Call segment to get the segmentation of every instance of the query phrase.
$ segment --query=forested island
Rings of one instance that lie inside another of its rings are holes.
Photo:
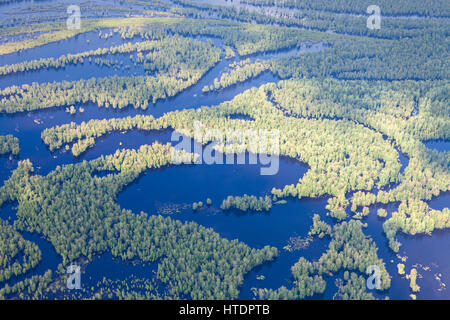
[[[13,155],[18,155],[20,151],[19,141],[20,140],[12,135],[7,135],[5,136],[0,136],[0,155],[5,155],[10,153]]]

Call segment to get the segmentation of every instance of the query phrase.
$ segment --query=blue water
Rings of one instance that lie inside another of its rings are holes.
[[[423,142],[424,144],[427,148],[436,150],[440,152],[446,152],[450,151],[450,141],[448,140],[428,140],[430,141],[425,141]]]

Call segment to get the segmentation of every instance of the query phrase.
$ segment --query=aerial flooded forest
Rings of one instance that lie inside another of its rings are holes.
[[[328,0],[0,0],[0,300],[98,299],[179,300],[374,300],[450,300],[450,7],[448,1]]]

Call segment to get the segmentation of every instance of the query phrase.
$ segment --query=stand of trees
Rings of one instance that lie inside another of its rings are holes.
[[[0,300],[9,299],[22,299],[20,300],[28,299],[42,299],[43,296],[52,290],[50,286],[52,282],[52,271],[48,270],[42,275],[38,275],[27,278],[18,282],[11,286],[7,285],[0,289]]]
[[[20,153],[19,139],[11,135],[7,135],[5,136],[0,136],[0,155],[4,155],[10,153],[16,156]]]
[[[366,278],[351,271],[350,275],[347,271],[343,274],[346,282],[344,285],[340,286],[338,291],[333,297],[333,299],[338,300],[373,300],[375,299],[372,293],[366,291]]]
[[[26,61],[15,64],[2,66],[0,68],[0,75],[6,75],[11,73],[15,73],[43,69],[48,69],[52,68],[57,69],[63,68],[71,63],[73,65],[85,63],[86,59],[110,55],[122,54],[136,52],[156,51],[160,55],[162,50],[165,54],[169,48],[186,46],[186,42],[192,42],[195,40],[177,36],[172,37],[167,37],[160,40],[155,40],[132,43],[131,42],[116,46],[112,46],[108,48],[100,48],[76,54],[67,54],[57,58],[42,58],[38,60]],[[191,48],[187,48],[183,52],[189,52]],[[165,58],[169,57],[163,56]]]
[[[23,274],[32,269],[41,261],[42,253],[36,244],[26,240],[10,225],[7,222],[0,220],[0,284],[5,281]]]
[[[450,228],[450,212],[449,208],[445,208],[441,211],[437,210],[433,210],[429,208],[428,204],[422,201],[411,199],[400,204],[397,212],[392,213],[392,217],[385,221],[383,225],[383,229],[389,241],[389,246],[393,251],[398,252],[401,244],[395,239],[396,234],[400,231],[407,234],[413,235],[423,233],[431,233],[436,229],[441,229]]]
[[[7,29],[3,33],[10,35],[14,35],[32,33],[41,33],[34,37],[19,41],[5,43],[0,45],[0,55],[2,55],[33,48],[47,44],[56,42],[74,37],[77,35],[96,30],[116,28],[132,26],[138,26],[147,25],[149,26],[168,25],[180,23],[187,24],[196,23],[196,21],[179,18],[172,18],[156,17],[152,18],[144,17],[132,17],[130,18],[117,18],[95,19],[84,19],[80,29],[68,29],[65,21],[63,22],[48,22],[36,24],[28,24],[25,26]],[[206,22],[199,22],[203,25]],[[67,18],[66,14],[63,18]]]
[[[347,206],[348,208],[349,202],[346,197],[345,194],[342,194],[336,197],[329,198],[326,208],[329,212],[331,216],[339,220],[345,220],[347,217],[346,210]]]
[[[56,83],[36,84],[10,87],[0,90],[0,111],[10,113],[48,108],[56,106],[64,106],[91,101],[101,107],[123,108],[130,105],[136,108],[147,109],[150,99],[154,104],[158,100],[173,96],[195,83],[211,68],[220,60],[221,50],[213,46],[211,42],[202,42],[180,37],[173,37],[161,41],[159,48],[146,55],[144,63],[147,70],[156,71],[156,76],[133,76],[121,77],[115,76],[108,78],[93,78],[86,80],[55,82]]]
[[[420,290],[420,286],[416,283],[417,279],[417,275],[418,275],[417,269],[413,268],[412,268],[409,275],[406,275],[406,278],[410,280],[410,287],[413,292],[419,292]]]
[[[62,295],[62,299],[79,300],[85,299],[86,300],[159,300],[171,297],[164,296],[164,292],[160,293],[160,289],[157,282],[153,279],[143,279],[132,276],[125,279],[110,279],[105,277],[90,287],[84,287],[79,290],[75,290],[71,292],[65,291],[58,292],[56,293]]]
[[[356,211],[358,206],[369,206],[378,202],[384,203],[414,199],[428,200],[450,189],[449,153],[429,150],[423,145],[422,140],[431,139],[449,139],[449,114],[448,104],[444,103],[449,84],[448,81],[396,81],[392,82],[378,81],[339,81],[325,78],[323,81],[302,79],[300,80],[280,81],[277,89],[271,91],[271,99],[284,114],[291,117],[336,119],[349,119],[386,136],[386,141],[389,141],[409,158],[409,162],[402,175],[379,174],[379,179],[385,183],[379,183],[377,192],[355,192],[352,197],[352,211]],[[400,166],[391,163],[388,167],[394,169]],[[286,195],[282,190],[274,190],[279,195]],[[389,184],[395,184],[388,190],[383,189]],[[396,175],[396,179],[389,178]],[[286,191],[293,192],[292,188]],[[349,156],[344,154],[345,159]]]
[[[73,154],[77,156],[86,150],[90,146],[96,143],[94,139],[114,131],[122,131],[135,129],[146,130],[151,130],[164,129],[168,127],[163,121],[157,120],[152,116],[136,115],[138,116],[115,119],[93,120],[77,125],[73,123],[63,125],[45,129],[41,135],[43,142],[48,146],[51,151],[61,148],[65,144],[69,144],[78,138],[78,141],[73,145],[72,150]]]
[[[181,24],[175,21],[172,23],[162,24],[154,27],[158,31],[153,30],[143,36],[149,38],[156,34],[163,32],[171,34],[178,34],[184,36],[204,36],[221,39],[224,46],[224,48],[229,47],[236,50],[237,54],[244,56],[252,54],[267,52],[275,52],[279,50],[288,49],[299,47],[303,44],[310,44],[320,42],[330,42],[339,38],[336,35],[328,33],[315,31],[277,26],[261,25],[246,23],[236,23],[223,20],[215,20],[212,22],[209,20],[187,20]]]
[[[237,209],[242,211],[246,211],[250,210],[255,211],[269,211],[272,206],[272,201],[269,196],[261,197],[251,196],[244,194],[242,197],[238,196],[229,196],[225,199],[223,201],[221,205],[221,209],[224,210]]]
[[[257,61],[252,63],[250,59],[247,59],[242,61],[233,63],[229,65],[230,72],[221,74],[221,79],[215,78],[213,82],[210,86],[206,86],[201,90],[204,92],[212,91],[216,91],[253,78],[259,75],[265,71],[269,69],[270,65],[268,63],[261,61]]]
[[[328,11],[338,13],[364,14],[369,3],[365,1],[351,0],[280,0],[243,0],[242,3],[260,6],[273,6],[304,10],[310,9],[322,11]],[[378,5],[383,8],[383,14],[392,15],[407,15],[447,17],[450,17],[450,9],[443,1],[437,0],[432,0],[427,6],[423,6],[423,2],[419,0],[413,0],[403,3],[398,2],[394,3],[388,0],[379,0]]]
[[[331,236],[332,234],[332,227],[320,219],[320,217],[318,214],[314,214],[313,219],[313,224],[308,234],[308,236],[316,236],[316,234],[320,240],[326,236]]]

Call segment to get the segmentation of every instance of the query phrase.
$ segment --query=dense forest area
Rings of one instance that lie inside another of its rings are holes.
[[[284,7],[302,9],[311,9],[323,11],[329,11],[339,13],[358,13],[365,12],[366,8],[371,4],[370,1],[357,1],[353,0],[349,1],[343,0],[287,0],[245,0],[242,2],[262,6],[272,6],[276,3],[277,7]],[[425,16],[446,17],[450,17],[450,9],[444,0],[435,0],[429,1],[427,6],[424,6],[422,1],[418,0],[399,2],[394,2],[386,0],[380,0],[377,4],[384,9],[384,13],[390,15],[412,15]]]
[[[19,154],[20,150],[19,141],[20,140],[12,135],[7,135],[5,136],[0,136],[0,155],[5,155],[10,153],[15,156]]]
[[[259,61],[252,63],[250,59],[245,60],[240,62],[235,62],[229,65],[230,72],[221,74],[221,79],[215,78],[213,83],[209,87],[205,86],[202,90],[204,92],[223,89],[228,87],[237,83],[243,82],[249,79],[256,77],[266,70],[269,70],[269,64]]]
[[[0,283],[9,280],[11,277],[21,275],[34,268],[41,260],[41,252],[36,244],[26,240],[11,226],[4,221],[0,221],[0,245],[1,243],[0,252]]]

